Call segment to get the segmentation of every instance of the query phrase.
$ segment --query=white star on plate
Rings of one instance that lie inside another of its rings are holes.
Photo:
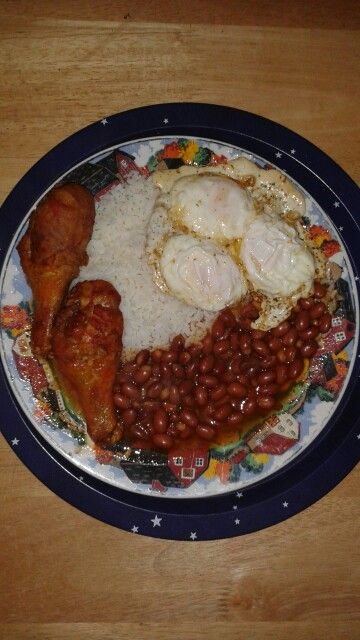
[[[17,446],[19,443],[19,439],[15,437],[11,442],[11,443],[13,446]]]
[[[337,201],[334,202],[334,207],[337,208],[340,206],[340,203]]]
[[[84,477],[81,475],[80,477],[79,475],[79,479],[82,483],[84,481]]]
[[[296,152],[296,151],[293,147],[293,149],[291,149],[291,153],[293,156]]]
[[[131,530],[133,533],[138,533],[139,527],[135,525],[134,525]]]
[[[235,524],[238,525],[240,524],[240,521],[237,517],[234,521]]]
[[[282,157],[282,153],[280,153],[279,151],[275,154],[276,158],[281,158]]]
[[[190,539],[194,541],[195,540],[197,539],[197,532],[191,532],[190,535]]]
[[[358,434],[357,435],[357,439],[360,440],[360,433]]]
[[[339,231],[342,232],[343,230],[343,226],[339,226]]]
[[[288,503],[289,502],[285,501],[282,503],[284,508],[287,508],[288,507]]]
[[[243,493],[238,491],[237,493],[236,491],[236,496],[237,498],[241,498],[243,497]]]
[[[355,278],[355,281],[359,281],[359,276],[355,276],[354,280]]]
[[[159,518],[156,514],[155,516],[152,520],[151,518],[151,522],[153,522],[153,527],[159,526],[160,528],[161,524],[160,525],[162,518]]]
[[[169,121],[168,118],[164,118],[163,122],[164,124],[168,124]]]
[[[109,121],[105,118],[101,120],[102,125],[103,125],[105,126],[108,122]]]
[[[233,505],[232,509],[233,507],[233,510],[237,510],[238,506],[237,508],[237,505]]]

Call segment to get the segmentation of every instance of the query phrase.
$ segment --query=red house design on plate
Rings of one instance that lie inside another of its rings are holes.
[[[188,449],[172,449],[168,459],[168,465],[172,472],[178,479],[183,487],[187,487],[191,484],[204,472],[208,465],[209,457],[208,451],[204,448],[199,448],[194,450]]]
[[[300,430],[298,421],[289,413],[282,413],[282,414],[270,416],[260,427],[257,431],[252,434],[246,442],[253,453],[265,453],[275,455],[281,455],[295,444],[299,439]]]
[[[354,323],[348,320],[344,315],[340,314],[333,317],[331,327],[324,339],[324,346],[322,351],[328,352],[332,352],[336,354],[343,350],[344,348],[355,335],[355,327]]]
[[[17,337],[13,345],[12,350],[14,360],[18,373],[24,380],[29,381],[34,395],[35,397],[39,397],[42,391],[46,390],[48,383],[44,370],[37,360],[32,354],[30,342],[30,336],[28,332],[24,332]]]

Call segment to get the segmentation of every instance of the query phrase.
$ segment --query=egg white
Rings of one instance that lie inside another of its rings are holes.
[[[173,295],[190,305],[211,311],[218,311],[231,304],[245,295],[247,288],[245,279],[239,268],[226,251],[211,242],[195,238],[189,235],[177,235],[171,237],[164,246],[160,260],[160,270],[168,288]]]

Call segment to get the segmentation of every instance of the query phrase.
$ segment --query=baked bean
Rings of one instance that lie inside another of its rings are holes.
[[[230,404],[226,403],[219,407],[216,411],[214,415],[214,418],[219,421],[222,422],[232,413],[232,408]]]
[[[156,433],[165,433],[167,429],[169,421],[168,415],[167,414],[164,409],[160,408],[154,413],[153,420],[153,428]]]
[[[241,406],[241,410],[244,415],[251,415],[256,412],[257,406],[257,402],[255,398],[248,397],[247,399],[242,402]]]
[[[320,329],[316,326],[312,326],[307,329],[306,330],[299,333],[299,338],[300,336],[301,340],[307,341],[311,339],[313,339],[317,337],[320,331]]]
[[[313,300],[310,298],[300,298],[298,302],[301,308],[309,310],[312,306],[313,304]]]
[[[150,365],[152,366],[152,376],[156,378],[156,377],[160,376],[160,365],[155,363],[155,364]]]
[[[194,393],[194,397],[196,402],[199,406],[206,406],[206,405],[208,401],[208,396],[206,388],[204,386],[198,385],[195,389]]]
[[[224,323],[224,325],[232,328],[237,325],[236,324],[236,319],[233,313],[230,309],[226,309],[220,312],[219,316],[220,320]]]
[[[277,352],[276,356],[279,362],[284,363],[288,362],[287,361],[287,349],[288,348],[284,347]]]
[[[266,356],[270,354],[270,350],[268,346],[264,341],[259,339],[255,339],[252,344],[253,350],[257,353],[262,356]]]
[[[287,333],[290,328],[290,323],[286,320],[282,322],[276,327],[271,330],[273,338],[274,337],[275,337],[279,338],[283,336]]]
[[[194,378],[197,373],[198,365],[198,363],[194,360],[195,361],[191,361],[185,368],[185,374],[187,378]]]
[[[270,350],[274,353],[277,353],[281,348],[283,345],[283,343],[281,339],[277,337],[271,337],[271,338],[268,343],[269,345]]]
[[[193,344],[188,347],[188,351],[193,359],[195,359],[201,354],[202,350],[202,348],[200,344]]]
[[[222,377],[222,379],[223,381],[228,384],[232,383],[236,381],[236,375],[230,370],[226,370]]]
[[[227,392],[228,392],[230,396],[241,399],[241,398],[245,398],[247,394],[247,387],[239,382],[233,382],[227,385]]]
[[[318,298],[322,298],[326,295],[327,289],[327,287],[319,282],[320,281],[316,280],[314,282],[314,294],[313,292],[314,297]]]
[[[172,366],[173,365],[162,362],[161,364],[160,362],[160,373],[163,378],[167,378],[171,377],[172,373]]]
[[[130,399],[127,397],[118,393],[117,392],[114,396],[114,404],[119,408],[124,410],[130,408],[131,404]]]
[[[184,423],[180,421],[178,421],[175,425],[175,431],[180,438],[184,439],[188,438],[191,432],[191,430],[189,426]]]
[[[159,397],[162,389],[162,385],[159,383],[152,383],[146,390],[146,396],[152,399],[155,399]]]
[[[303,357],[310,358],[314,356],[318,349],[318,344],[313,340],[311,340],[303,344],[300,350]]]
[[[277,383],[281,386],[286,382],[289,376],[288,372],[288,368],[286,364],[281,364],[276,367],[276,379]]]
[[[180,334],[179,334],[175,336],[171,342],[171,343],[170,347],[172,351],[178,351],[183,349],[185,344],[185,340],[183,336]]]
[[[195,399],[193,395],[188,395],[183,397],[182,402],[183,406],[184,406],[191,409],[195,407]]]
[[[174,350],[170,350],[168,351],[164,351],[162,355],[162,362],[169,364],[171,364],[177,361],[178,356],[178,352]]]
[[[321,333],[327,333],[329,330],[331,326],[331,317],[330,313],[327,312],[323,314],[323,315],[320,319],[319,324],[318,326]]]
[[[123,373],[125,372],[121,371],[116,374],[115,383],[116,388],[119,388],[121,385],[122,384],[128,381],[128,375],[127,375]]]
[[[260,409],[268,411],[274,408],[275,404],[275,399],[271,396],[259,396],[257,403]]]
[[[201,359],[198,366],[199,371],[203,374],[209,373],[212,369],[215,363],[215,359],[214,355],[211,353],[207,355],[206,355],[202,358]]]
[[[184,365],[188,364],[191,360],[191,355],[187,351],[183,351],[183,352],[179,354],[178,362],[182,365]]]
[[[252,349],[251,348],[251,339],[248,335],[242,334],[239,338],[239,344],[240,350],[243,354],[247,356],[251,354]]]
[[[156,409],[160,407],[160,402],[157,400],[153,400],[145,399],[142,403],[142,407],[145,412],[147,413],[151,413],[155,411]]]
[[[162,404],[163,409],[169,414],[173,414],[176,410],[176,408],[177,408],[175,404],[168,401],[164,401]]]
[[[310,318],[309,311],[305,309],[304,309],[298,313],[295,320],[295,326],[298,331],[303,331],[307,329],[309,327],[310,323]]]
[[[225,330],[225,325],[218,317],[213,324],[211,330],[211,335],[216,339],[220,339],[223,337]]]
[[[275,371],[271,369],[259,374],[257,379],[260,385],[266,385],[271,383],[275,380],[276,376]]]
[[[259,312],[255,305],[252,303],[247,303],[240,307],[239,310],[239,314],[241,317],[245,317],[250,319],[253,320],[257,319],[259,316]]]
[[[261,361],[261,368],[266,369],[273,368],[276,364],[277,360],[275,355],[271,355],[266,357]]]
[[[266,338],[266,331],[261,330],[257,329],[252,329],[251,332],[251,336],[253,340],[262,340]]]
[[[137,368],[135,363],[132,362],[128,362],[124,364],[122,368],[122,372],[129,377],[131,377],[136,369]]]
[[[163,350],[159,349],[155,349],[152,353],[151,355],[152,361],[156,362],[157,363],[161,362],[162,358]]]
[[[310,317],[312,320],[319,319],[326,311],[326,306],[323,302],[319,301],[314,304],[309,311]]]
[[[140,351],[139,351],[137,355],[136,354],[135,362],[138,367],[140,367],[148,363],[148,361],[150,356],[150,352],[148,349],[144,349]]]
[[[196,427],[198,423],[198,419],[195,412],[191,411],[187,409],[183,409],[180,414],[180,417],[181,421],[188,425],[191,429]]]
[[[225,384],[219,384],[213,388],[210,395],[212,400],[215,401],[219,400],[224,397],[227,393],[227,388]]]
[[[294,379],[295,379],[302,373],[304,365],[303,361],[301,359],[297,358],[289,365],[288,370],[288,374],[289,378]]]
[[[133,384],[129,382],[125,383],[121,386],[121,394],[131,399],[135,399],[139,398],[139,389]]]
[[[143,385],[151,376],[152,372],[151,366],[147,365],[141,365],[135,372],[133,376],[133,379],[135,383],[139,385]]]
[[[232,331],[229,337],[230,343],[230,347],[233,351],[237,351],[239,348],[239,335],[236,331]]]
[[[226,364],[224,360],[218,358],[215,362],[212,372],[214,376],[220,377],[223,375],[226,370]]]
[[[236,427],[242,423],[243,419],[243,414],[238,411],[233,411],[228,417],[226,421],[228,426],[232,427]]]
[[[230,363],[229,364],[229,369],[235,375],[240,374],[241,370],[241,359],[242,361],[241,355],[237,355],[232,358]]]
[[[216,386],[218,384],[218,380],[215,376],[209,375],[201,375],[200,377],[199,375],[199,380],[200,384],[206,387],[212,388]]]
[[[147,440],[149,437],[151,432],[150,428],[142,424],[133,424],[130,429],[130,433],[133,438],[137,438],[141,440]]]
[[[272,396],[276,394],[278,392],[279,388],[277,384],[275,383],[265,385],[261,385],[257,387],[257,391],[259,396]]]
[[[252,321],[249,317],[241,317],[238,321],[239,328],[245,331],[251,329],[251,325]]]
[[[212,440],[212,439],[215,435],[215,429],[212,427],[208,425],[198,425],[196,428],[196,434],[201,438],[207,440]]]
[[[207,334],[203,340],[202,343],[203,348],[203,352],[206,354],[212,353],[213,348],[213,344],[214,344],[212,336],[209,334]]]
[[[289,363],[293,361],[296,357],[298,353],[297,348],[294,346],[290,346],[292,347],[287,347],[285,348],[286,356],[286,362]]]
[[[215,343],[213,349],[213,353],[217,356],[218,356],[228,351],[230,346],[230,342],[229,341],[224,339]]]
[[[298,337],[298,334],[295,328],[296,327],[291,327],[287,333],[286,332],[282,340],[285,347],[292,347],[295,343]]]
[[[176,363],[172,364],[172,372],[177,379],[181,379],[184,378],[185,374],[185,372],[184,367],[179,364]]]
[[[183,380],[185,381],[181,381],[178,386],[178,389],[180,396],[184,396],[188,394],[189,394],[193,387],[193,382],[190,380]]]
[[[173,444],[173,440],[169,435],[160,433],[155,433],[152,437],[153,442],[158,448],[165,449],[170,449]]]
[[[169,397],[169,401],[174,404],[176,404],[179,402],[180,398],[180,394],[177,386],[175,385],[171,385],[170,390]]]
[[[167,386],[163,388],[160,393],[160,398],[161,400],[165,400],[169,399],[170,392],[170,388],[171,387]]]

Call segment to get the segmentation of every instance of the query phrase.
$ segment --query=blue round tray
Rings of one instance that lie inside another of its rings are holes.
[[[241,491],[232,491],[215,497],[176,499],[136,494],[113,486],[81,471],[58,453],[39,433],[27,418],[9,386],[5,373],[1,367],[0,399],[2,408],[1,427],[3,435],[20,459],[41,481],[58,495],[81,510],[105,522],[134,533],[162,538],[194,541],[225,538],[252,532],[282,521],[307,507],[331,490],[358,463],[360,452],[360,422],[357,400],[360,389],[360,354],[356,354],[356,360],[344,394],[331,418],[316,439],[295,459],[279,471]],[[355,277],[355,286],[359,287],[359,229],[360,193],[356,185],[343,170],[319,149],[295,133],[269,120],[240,110],[214,105],[186,103],[171,103],[145,107],[109,116],[74,134],[45,155],[19,182],[1,207],[0,263],[3,263],[14,235],[27,212],[50,185],[79,163],[111,147],[137,140],[169,136],[202,138],[236,146],[276,164],[309,193],[338,228]]]

